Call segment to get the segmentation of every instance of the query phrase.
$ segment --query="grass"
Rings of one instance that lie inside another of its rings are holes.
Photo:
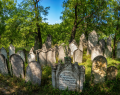
[[[118,71],[118,74],[116,80],[108,81],[107,80],[103,83],[98,84],[94,85],[93,86],[90,82],[91,70],[92,64],[91,57],[86,55],[86,52],[84,52],[83,57],[83,63],[79,63],[79,65],[84,65],[85,67],[85,81],[84,85],[83,92],[68,91],[67,89],[63,91],[62,90],[54,89],[52,86],[52,80],[51,71],[51,67],[48,66],[42,67],[42,77],[41,84],[40,86],[36,85],[32,85],[30,82],[26,83],[24,79],[17,78],[13,76],[12,78],[10,75],[2,76],[4,75],[0,74],[0,95],[32,95],[119,95],[120,91],[120,60],[115,60],[111,58],[107,58],[107,63],[108,61],[107,67],[112,66],[113,66],[117,67]],[[26,62],[25,65],[25,70],[28,64]],[[58,62],[58,59],[57,60]]]

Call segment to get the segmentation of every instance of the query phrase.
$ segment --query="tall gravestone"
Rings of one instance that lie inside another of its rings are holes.
[[[49,34],[47,37],[46,44],[45,42],[47,49],[51,48],[52,40],[52,36]]]
[[[120,58],[120,42],[118,42],[117,45],[117,58]]]
[[[29,63],[26,69],[26,74],[25,81],[28,82],[29,81],[33,83],[31,84],[36,84],[40,85],[41,83],[42,71],[41,67],[39,63],[35,61],[33,61]]]
[[[75,62],[82,63],[83,53],[83,51],[82,51],[78,49],[74,51],[73,56],[73,62]]]
[[[2,54],[0,54],[0,74],[1,72],[4,76],[4,74],[8,74],[8,70],[6,60],[4,55]]]
[[[7,60],[7,52],[5,48],[3,46],[0,51],[0,53],[4,55]]]
[[[12,56],[10,55],[15,54],[15,47],[11,44],[10,43],[9,50],[9,56]]]
[[[22,50],[18,50],[20,51],[17,51],[17,53],[20,57],[21,55],[21,57],[25,63],[25,55],[23,51]]]
[[[106,58],[100,55],[100,56],[95,57],[92,63],[91,77],[91,82],[94,84],[101,83],[105,81],[106,74],[107,68],[107,62]]]
[[[92,60],[97,56],[102,55],[103,57],[103,51],[100,45],[96,45],[91,51],[91,60]]]
[[[73,52],[77,49],[78,49],[78,46],[75,40],[73,40],[69,45],[69,47],[71,51],[71,56],[73,56]]]
[[[98,38],[97,34],[95,30],[93,30],[88,36],[88,42],[87,51],[87,55],[90,55],[91,54],[91,50],[94,49],[92,48],[96,46],[98,42]]]
[[[80,37],[79,42],[79,48],[82,52],[84,47],[85,49],[87,46],[87,41],[85,35],[86,34],[82,34]]]
[[[99,40],[99,44],[104,52],[105,48],[105,41],[106,40],[103,39]]]
[[[24,62],[22,58],[20,58],[22,57],[16,54],[12,54],[9,59],[10,67],[10,71],[11,75],[13,75],[20,78],[20,77],[23,78],[24,78]]]
[[[52,66],[52,84],[54,88],[57,88],[61,90],[65,90],[68,86],[68,90],[74,91],[78,91],[82,92],[83,88],[83,84],[85,79],[85,67],[83,66],[79,66],[77,62],[74,64],[71,63],[71,59],[72,58],[69,57],[65,58],[65,64],[61,64],[59,61],[59,64],[54,66],[53,68]]]

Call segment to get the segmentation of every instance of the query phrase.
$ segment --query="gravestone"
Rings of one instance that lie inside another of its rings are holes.
[[[111,46],[111,37],[108,37],[107,40],[107,46]]]
[[[85,49],[87,46],[87,42],[86,38],[84,34],[82,34],[79,40],[79,48],[82,52],[84,47]]]
[[[75,40],[73,40],[69,45],[69,47],[71,51],[71,56],[73,56],[73,52],[77,49],[78,49],[78,46]]]
[[[41,65],[42,66],[46,66],[47,64],[47,51],[45,51],[41,49],[40,48],[38,55],[39,60],[38,58],[38,60]]]
[[[49,48],[47,52],[47,65],[52,66],[53,60],[53,52],[52,48]]]
[[[111,57],[112,53],[112,47],[111,46],[107,46],[107,48],[105,50],[104,57],[106,58]]]
[[[26,75],[25,80],[26,82],[30,81],[32,84],[36,84],[40,85],[41,83],[42,71],[41,67],[39,63],[35,61],[31,61],[28,65],[26,69]]]
[[[32,61],[36,61],[36,55],[33,53],[29,53],[27,57],[28,64],[29,63]]]
[[[117,45],[117,58],[120,58],[120,42],[118,42]]]
[[[52,66],[52,84],[54,88],[57,88],[61,90],[65,90],[68,86],[68,90],[74,91],[78,91],[82,92],[83,88],[83,84],[85,79],[85,67],[83,66],[79,66],[77,62],[74,64],[71,63],[71,59],[72,58],[68,57],[63,60],[65,60],[65,64],[61,64],[60,61],[57,66],[56,64],[53,68]]]
[[[99,44],[104,52],[105,48],[105,41],[106,40],[103,39],[99,40]]]
[[[106,74],[107,68],[107,62],[106,58],[100,55],[100,56],[95,57],[92,63],[91,77],[91,80],[93,84],[101,83],[105,81]]]
[[[42,50],[46,52],[47,52],[47,49],[46,44],[43,44],[42,46]]]
[[[4,74],[8,74],[8,70],[6,60],[4,55],[2,54],[0,54],[0,74],[1,72],[4,76]]]
[[[103,57],[103,51],[100,45],[97,45],[94,47],[93,48],[91,51],[91,60],[92,60],[97,56],[102,55]]]
[[[73,62],[75,62],[82,63],[83,53],[83,51],[82,51],[78,49],[74,51],[73,56]]]
[[[5,48],[3,46],[0,51],[0,53],[4,55],[7,60],[7,52]]]
[[[61,59],[64,64],[64,57],[66,57],[65,53],[64,48],[61,44],[58,48],[58,58],[60,61]]]
[[[20,78],[20,77],[24,78],[24,62],[22,58],[20,58],[22,57],[16,54],[12,54],[9,59],[10,67],[10,71],[11,75],[15,75],[15,76]]]
[[[25,55],[23,51],[21,50],[20,49],[17,53],[20,57],[21,55],[21,57],[25,63]]]
[[[51,48],[52,40],[52,38],[50,34],[47,36],[46,44],[45,42],[46,46],[47,49]]]
[[[111,80],[116,79],[116,77],[118,73],[118,71],[116,67],[115,66],[111,66],[107,68],[107,80]]]
[[[96,46],[98,42],[98,38],[97,34],[95,30],[93,30],[88,36],[88,42],[87,51],[87,55],[90,55],[91,54],[91,50],[94,49],[92,48]]]
[[[9,50],[9,56],[12,56],[10,55],[15,54],[15,47],[11,44],[10,43]]]

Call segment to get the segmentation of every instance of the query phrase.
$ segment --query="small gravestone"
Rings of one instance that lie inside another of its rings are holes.
[[[116,67],[115,66],[111,66],[107,68],[107,79],[110,80],[116,79],[116,77],[118,73],[118,71]]]
[[[117,58],[120,58],[120,42],[118,42],[117,45]]]
[[[83,51],[82,51],[78,49],[74,51],[73,56],[73,62],[75,62],[82,63],[83,53]]]
[[[29,53],[27,58],[28,62],[28,63],[32,61],[36,61],[36,55],[33,53]]]
[[[85,79],[85,67],[83,66],[79,66],[77,62],[74,64],[71,63],[71,58],[69,57],[67,57],[63,60],[65,60],[65,64],[61,64],[59,61],[59,64],[54,66],[53,68],[52,66],[52,84],[54,88],[59,88],[57,89],[63,90],[67,89],[68,86],[68,90],[74,91],[78,91],[82,92],[83,88],[83,84]]]
[[[23,51],[21,50],[20,49],[17,53],[20,57],[21,55],[21,57],[25,63],[25,55]]]
[[[52,66],[53,60],[53,52],[52,48],[49,48],[47,52],[47,65]]]
[[[8,74],[8,70],[6,60],[4,55],[2,54],[0,54],[0,74],[1,72],[4,76],[4,74]]]
[[[3,46],[0,51],[0,53],[4,55],[7,60],[7,52],[5,48]]]
[[[103,51],[100,45],[96,45],[91,51],[91,60],[92,60],[97,56],[102,55],[103,57]]]
[[[98,57],[95,57],[92,63],[92,67],[91,76],[91,80],[93,84],[101,83],[105,81],[106,74],[107,68],[107,61],[105,57],[101,56],[96,56]]]
[[[97,45],[98,41],[98,37],[96,31],[93,30],[88,36],[88,44],[87,51],[87,55],[90,55],[91,53],[91,51],[93,48],[94,47]]]
[[[73,40],[69,45],[69,47],[71,51],[71,56],[73,56],[73,52],[77,49],[78,49],[78,46],[75,40]]]
[[[32,84],[36,84],[40,85],[41,83],[42,72],[41,67],[39,63],[35,61],[33,61],[29,63],[26,69],[26,75],[25,80],[26,82],[30,81]]]
[[[64,58],[66,55],[65,54],[64,47],[62,45],[58,47],[58,55],[59,53],[58,58],[60,61],[61,59],[64,64]]]
[[[87,46],[87,42],[86,38],[84,34],[82,34],[79,41],[79,48],[82,52],[84,47],[85,49]]]
[[[24,62],[22,58],[20,58],[22,57],[16,54],[12,54],[9,59],[10,65],[10,71],[11,75],[16,75],[14,76],[21,78],[19,77],[24,78]]]
[[[104,52],[105,49],[105,40],[103,39],[102,38],[99,42],[99,44]]]
[[[40,49],[38,54],[38,58],[39,62],[41,65],[42,66],[46,66],[47,64],[47,51],[45,51],[41,49]]]
[[[45,42],[46,46],[47,49],[51,48],[52,40],[52,38],[50,34],[47,36],[46,44]]]
[[[9,50],[9,56],[12,56],[10,55],[15,54],[15,47],[11,44],[10,43]]]

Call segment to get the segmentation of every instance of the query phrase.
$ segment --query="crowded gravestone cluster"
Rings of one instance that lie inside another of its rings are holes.
[[[91,55],[92,64],[91,71],[91,82],[94,84],[101,83],[105,81],[105,76],[107,76],[107,79],[110,80],[115,79],[118,71],[116,67],[112,66],[111,66],[107,68],[107,62],[106,58],[111,56],[112,51],[111,42],[111,37],[107,38],[107,42],[106,43],[104,39],[98,40],[97,32],[93,31],[88,35],[88,42],[84,34],[82,34],[79,41],[79,46],[74,39],[68,46],[63,43],[61,45],[57,46],[57,45],[52,48],[51,49],[52,40],[51,35],[48,35],[46,42],[43,44],[42,49],[37,49],[33,46],[27,55],[24,51],[25,50],[20,50],[15,53],[15,47],[11,44],[10,43],[9,50],[9,61],[10,71],[8,68],[7,57],[7,53],[4,47],[3,46],[0,50],[0,72],[4,75],[9,73],[9,71],[12,76],[14,76],[25,79],[26,82],[30,81],[32,84],[36,84],[40,85],[41,83],[42,71],[41,67],[48,65],[52,68],[52,86],[61,90],[65,90],[68,86],[68,90],[77,91],[78,91],[82,92],[83,88],[83,84],[85,81],[85,67],[81,65],[79,67],[78,63],[82,63],[83,55],[83,50],[87,49],[87,55]],[[118,42],[117,45],[117,58],[120,58],[120,42]],[[25,64],[27,61],[28,65],[25,72]],[[58,64],[56,64],[56,60],[58,57]],[[71,62],[71,57],[73,57],[73,62]]]

